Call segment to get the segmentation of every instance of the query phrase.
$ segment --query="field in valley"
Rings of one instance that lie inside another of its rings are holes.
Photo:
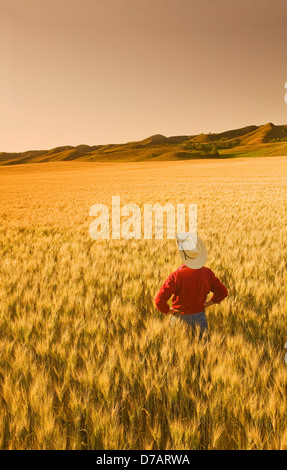
[[[286,292],[287,274],[286,241],[287,157],[241,158],[242,159],[114,163],[57,162],[0,167],[0,254],[0,449],[287,449],[286,397],[287,387],[286,363],[287,319]],[[222,303],[206,310],[211,335],[202,342],[195,331],[192,338],[181,324],[171,327],[169,318],[155,310],[153,298],[166,277],[181,264],[174,240],[93,240],[88,233],[93,217],[88,216],[92,204],[102,203],[110,207],[113,194],[121,197],[121,203],[197,204],[198,232],[208,248],[207,264],[229,289],[229,295]]]

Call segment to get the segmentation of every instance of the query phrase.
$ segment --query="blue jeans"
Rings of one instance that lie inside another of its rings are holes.
[[[205,311],[195,314],[189,314],[172,316],[172,320],[171,318],[172,323],[174,322],[176,318],[181,319],[179,320],[183,321],[192,326],[194,326],[197,324],[199,325],[202,331],[208,330],[208,326]]]

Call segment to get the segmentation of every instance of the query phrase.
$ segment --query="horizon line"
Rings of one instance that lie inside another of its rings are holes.
[[[140,142],[153,136],[160,135],[167,138],[176,137],[191,136],[195,136],[213,134],[220,134],[226,132],[233,131],[231,130],[245,129],[243,128],[254,126],[258,128],[266,125],[271,124],[275,126],[283,126],[287,125],[287,124],[275,124],[270,121],[259,125],[255,124],[251,124],[241,127],[234,128],[216,132],[208,131],[210,132],[203,132],[195,134],[175,134],[167,136],[163,134],[159,133],[151,134],[144,138],[140,140],[132,140],[121,142],[112,142],[100,144],[88,144],[82,143],[75,145],[66,144],[58,145],[54,147],[46,148],[37,148],[39,149],[32,148],[22,151],[4,151],[0,150],[0,154],[5,153],[9,154],[10,153],[14,154],[15,153],[23,153],[31,151],[31,152],[40,151],[49,151],[57,148],[64,147],[70,147],[75,148],[81,146],[85,146],[92,147],[96,146],[119,145],[123,145],[135,142]]]

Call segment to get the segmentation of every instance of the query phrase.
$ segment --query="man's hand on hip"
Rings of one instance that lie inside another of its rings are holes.
[[[171,314],[180,314],[181,312],[172,308],[170,308],[168,313]]]

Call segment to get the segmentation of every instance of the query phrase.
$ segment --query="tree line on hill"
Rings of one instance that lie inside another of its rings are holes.
[[[287,137],[283,137],[285,138],[274,138],[269,140],[270,143],[281,142],[287,142]]]
[[[196,154],[211,157],[220,157],[219,149],[229,149],[237,146],[241,143],[239,139],[233,139],[232,141],[228,141],[226,138],[222,138],[212,143],[201,143],[189,141],[185,143],[183,147],[184,149]]]

